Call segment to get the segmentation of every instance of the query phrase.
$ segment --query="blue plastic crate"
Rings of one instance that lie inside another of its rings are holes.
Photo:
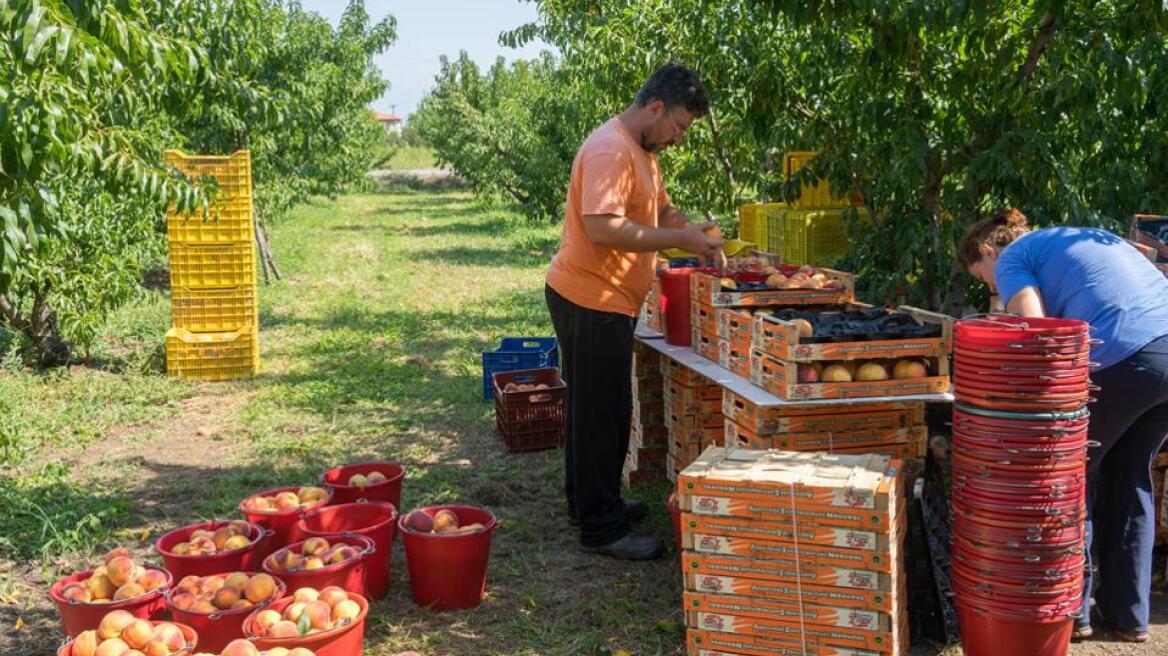
[[[558,345],[555,337],[508,337],[502,339],[500,346],[494,350],[482,353],[482,370],[483,399],[488,401],[494,398],[492,374],[524,369],[555,367],[559,365]]]

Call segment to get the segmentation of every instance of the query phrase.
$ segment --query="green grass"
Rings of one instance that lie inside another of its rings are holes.
[[[58,575],[80,569],[110,547],[122,545],[151,560],[150,541],[171,528],[207,518],[236,518],[239,499],[258,490],[313,481],[321,471],[340,462],[386,457],[408,467],[402,507],[454,501],[488,506],[503,520],[493,539],[487,598],[476,610],[441,615],[416,607],[410,600],[404,553],[395,548],[390,596],[373,606],[364,653],[387,656],[409,648],[431,655],[609,654],[621,648],[640,655],[678,653],[682,637],[676,558],[628,565],[577,553],[574,532],[562,516],[562,451],[506,455],[494,430],[493,406],[482,402],[480,353],[507,335],[550,335],[551,329],[542,298],[543,272],[559,240],[558,226],[529,224],[507,210],[483,206],[464,193],[401,190],[385,194],[355,195],[301,207],[271,235],[285,280],[260,289],[262,372],[252,381],[207,385],[170,381],[154,370],[167,320],[165,294],[156,294],[112,317],[99,354],[123,374],[77,367],[41,375],[13,369],[0,374],[0,400],[11,411],[0,414],[7,472],[0,480],[0,595],[17,601],[0,607],[0,625],[28,624],[15,639],[0,633],[0,653],[43,653],[57,642],[56,618],[44,592]],[[664,487],[641,491],[659,510]],[[665,537],[668,520],[657,511],[652,528]]]
[[[402,170],[432,168],[436,166],[434,151],[426,146],[403,146],[399,147],[384,168],[391,170]]]

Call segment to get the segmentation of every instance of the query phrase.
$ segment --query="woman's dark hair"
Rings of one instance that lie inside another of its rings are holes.
[[[992,215],[976,222],[968,229],[958,245],[957,258],[959,265],[966,269],[981,260],[982,255],[979,249],[982,244],[988,244],[996,250],[1003,249],[1019,237],[1027,233],[1029,229],[1027,217],[1017,208],[997,208]]]
[[[675,63],[670,63],[663,66],[653,73],[640,89],[635,98],[635,103],[642,108],[655,100],[662,100],[667,110],[682,108],[694,114],[695,118],[705,116],[709,110],[709,101],[707,91],[697,74],[686,66]]]

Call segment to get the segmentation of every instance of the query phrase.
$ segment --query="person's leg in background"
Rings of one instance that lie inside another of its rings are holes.
[[[545,298],[552,320],[560,352],[560,371],[566,385],[566,414],[564,444],[564,456],[565,490],[568,516],[575,516],[573,471],[575,442],[572,418],[577,414],[573,407],[575,399],[574,391],[576,386],[573,376],[575,369],[573,365],[577,358],[574,330],[575,316],[575,306],[562,297],[549,286],[545,285]]]
[[[1140,569],[1147,568],[1150,576],[1151,538],[1144,544],[1141,532],[1154,531],[1151,517],[1144,518],[1145,512],[1152,512],[1150,465],[1168,427],[1159,417],[1163,410],[1158,408],[1168,397],[1168,355],[1156,355],[1157,342],[1147,349],[1113,366],[1092,375],[1092,380],[1101,387],[1096,404],[1092,404],[1089,428],[1090,439],[1099,444],[1089,449],[1087,467],[1088,505],[1087,534],[1087,560],[1081,616],[1076,623],[1076,634],[1089,634],[1092,584],[1099,581],[1096,603],[1100,615],[1118,628],[1137,633],[1147,629],[1147,597],[1150,591],[1150,577],[1145,584],[1140,582]],[[1138,620],[1141,594],[1143,621]],[[1120,611],[1119,618],[1108,615],[1112,611]]]

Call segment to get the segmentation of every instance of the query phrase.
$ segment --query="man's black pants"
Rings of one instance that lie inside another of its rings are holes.
[[[621,495],[621,474],[628,447],[632,408],[631,375],[635,319],[622,314],[597,311],[576,305],[564,298],[549,286],[545,286],[545,296],[561,351],[561,371],[567,385],[567,409],[565,443],[565,483],[569,514],[578,517],[581,523],[581,545],[600,546],[622,538],[630,532],[630,524]]]

